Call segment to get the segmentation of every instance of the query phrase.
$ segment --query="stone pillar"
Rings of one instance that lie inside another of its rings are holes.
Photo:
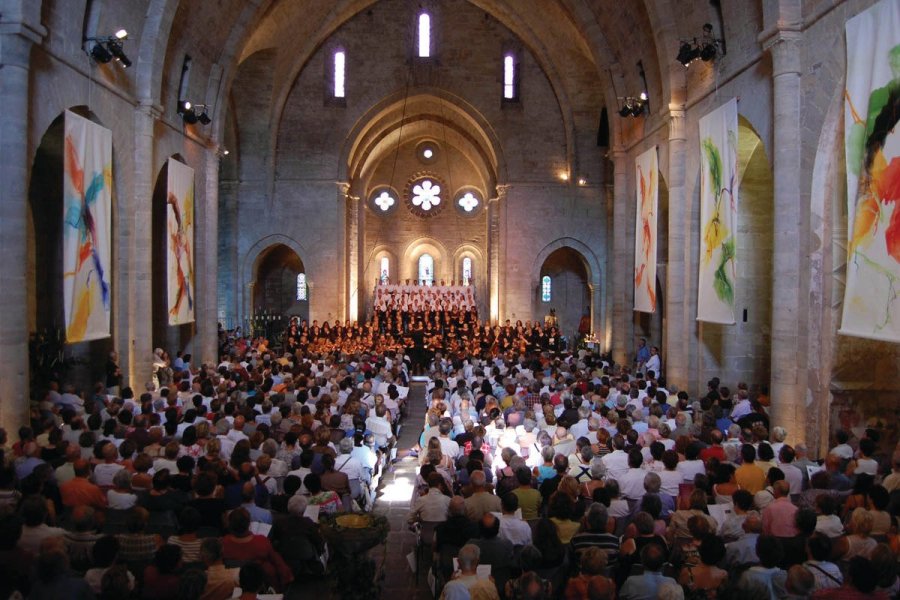
[[[218,316],[217,287],[218,265],[219,152],[218,145],[212,145],[205,150],[205,190],[203,202],[198,206],[197,219],[199,227],[194,230],[198,233],[195,244],[195,284],[197,292],[196,313],[196,333],[197,341],[192,364],[209,363],[218,364]]]
[[[152,209],[153,195],[156,178],[154,155],[154,132],[155,124],[162,110],[150,100],[142,100],[135,109],[134,169],[132,199],[130,207],[130,224],[132,231],[130,251],[133,259],[130,266],[131,285],[127,299],[121,299],[129,303],[129,328],[128,337],[130,344],[128,348],[119,348],[120,358],[126,380],[138,393],[144,390],[144,384],[151,380],[152,368],[153,299],[152,280],[153,257],[152,234]]]
[[[352,184],[348,182],[340,182],[338,185],[345,202],[347,235],[345,252],[346,260],[346,271],[347,275],[346,288],[347,307],[344,318],[352,321],[358,319],[359,312],[361,285],[360,278],[360,265],[359,224],[359,197],[352,192]]]
[[[30,84],[30,56],[33,45],[39,43],[47,32],[40,24],[40,3],[22,2],[18,10],[7,11],[10,2],[4,2],[0,29],[0,93],[0,162],[0,223],[3,233],[0,237],[0,277],[3,293],[0,303],[0,424],[11,434],[18,427],[28,423],[29,407],[27,278],[28,191],[30,156],[28,139]]]
[[[628,302],[633,288],[632,278],[634,265],[633,248],[629,248],[627,231],[630,226],[629,210],[633,213],[633,202],[629,202],[627,179],[627,155],[623,148],[618,147],[613,150],[614,170],[613,237],[613,258],[611,269],[612,318],[611,323],[613,336],[612,341],[613,358],[618,364],[631,365],[630,356],[632,352],[633,311]]]
[[[685,145],[684,110],[670,106],[669,114],[668,159],[668,259],[666,275],[665,335],[664,362],[667,381],[685,390],[688,386],[689,346],[686,324],[690,321],[688,303],[687,285],[692,276],[689,272],[689,247],[688,234],[690,230],[685,187]]]
[[[773,145],[774,185],[774,230],[771,347],[772,380],[770,389],[772,426],[783,426],[788,430],[791,443],[805,442],[807,436],[805,396],[800,370],[801,343],[799,325],[802,315],[800,287],[801,240],[799,234],[802,214],[800,186],[801,161],[800,130],[801,81],[800,32],[776,30],[774,34],[763,42],[763,47],[771,52],[773,65],[774,140]]]
[[[485,318],[493,323],[500,320],[500,295],[501,289],[500,262],[500,199],[506,195],[508,189],[508,185],[498,185],[496,189],[498,196],[487,199],[488,221],[488,290],[484,290],[488,295],[489,315]]]

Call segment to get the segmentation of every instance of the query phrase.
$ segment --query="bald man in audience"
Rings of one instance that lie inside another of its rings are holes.
[[[499,498],[487,490],[486,477],[483,471],[474,471],[470,476],[470,481],[473,492],[465,501],[467,514],[468,518],[473,521],[478,521],[487,512],[501,512],[501,502]]]

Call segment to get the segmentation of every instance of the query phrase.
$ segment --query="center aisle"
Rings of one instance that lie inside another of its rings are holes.
[[[432,597],[427,585],[425,573],[419,575],[419,584],[407,561],[407,555],[415,550],[415,536],[409,529],[406,521],[413,494],[418,464],[416,457],[406,457],[395,462],[382,479],[375,505],[374,512],[387,517],[391,527],[387,542],[387,553],[382,598],[396,600],[428,599]],[[404,421],[398,443],[400,454],[416,445],[424,422],[425,410],[425,382],[412,381],[408,398],[408,414]]]

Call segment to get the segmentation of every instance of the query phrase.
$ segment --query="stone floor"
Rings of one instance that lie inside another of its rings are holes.
[[[415,535],[408,529],[406,519],[413,493],[417,466],[416,458],[407,457],[398,460],[389,466],[380,483],[374,512],[386,516],[390,522],[391,528],[385,548],[376,548],[370,553],[379,560],[384,559],[384,577],[382,587],[382,598],[393,600],[423,600],[432,598],[424,572],[419,577],[417,582],[406,557],[415,548]],[[412,382],[409,397],[409,412],[405,420],[398,442],[398,449],[404,451],[416,445],[425,413],[424,396],[425,384],[420,382]],[[286,600],[315,598],[319,600],[338,597],[333,594],[327,581],[319,579],[295,582],[287,589],[285,595]]]

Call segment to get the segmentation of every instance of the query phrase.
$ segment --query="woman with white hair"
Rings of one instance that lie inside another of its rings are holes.
[[[327,562],[327,548],[318,524],[305,515],[309,502],[306,496],[298,494],[291,497],[287,502],[288,518],[276,520],[270,535],[274,547],[282,557],[296,577],[302,574],[320,574],[324,572],[324,566]]]
[[[776,457],[779,456],[781,450],[785,443],[787,432],[784,427],[778,426],[771,429],[771,442],[770,444]]]

